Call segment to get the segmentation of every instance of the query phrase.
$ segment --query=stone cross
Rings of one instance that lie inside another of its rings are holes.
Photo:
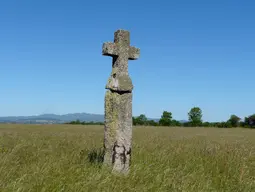
[[[130,35],[129,31],[121,30],[117,30],[114,34],[114,43],[108,42],[103,44],[103,49],[102,54],[106,56],[112,56],[112,71],[107,83],[106,87],[107,91],[105,97],[105,121],[104,144],[104,164],[112,167],[113,171],[126,174],[129,173],[129,168],[131,160],[131,153],[132,131],[132,95],[133,85],[128,73],[128,60],[133,60],[138,59],[140,53],[140,49],[130,46]]]

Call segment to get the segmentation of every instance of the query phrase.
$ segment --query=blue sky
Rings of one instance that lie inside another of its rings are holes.
[[[164,110],[171,111],[175,119],[187,119],[187,113],[193,106],[198,106],[203,110],[203,121],[220,121],[228,119],[232,113],[242,117],[255,113],[254,73],[255,69],[255,1],[220,0],[208,1],[197,0],[163,1],[139,1],[135,0],[123,1],[112,0],[104,1],[65,0],[59,1],[9,0],[0,2],[0,85],[1,89],[0,100],[0,116],[19,115],[36,115],[44,113],[52,113],[61,114],[77,112],[104,114],[104,102],[105,86],[111,71],[111,57],[102,56],[102,43],[108,41],[113,41],[113,33],[118,29],[125,29],[131,32],[131,45],[141,48],[141,57],[135,61],[129,61],[129,72],[134,84],[133,99],[133,115],[144,114],[149,117],[160,117]]]

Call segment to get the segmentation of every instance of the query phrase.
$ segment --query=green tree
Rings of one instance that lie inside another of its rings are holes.
[[[181,126],[182,125],[181,122],[178,121],[173,119],[171,122],[171,125],[174,126]]]
[[[211,127],[212,126],[210,122],[205,122],[201,124],[203,125],[201,126],[206,127]]]
[[[230,121],[225,121],[227,122],[221,122],[217,123],[217,127],[220,128],[229,128],[233,127]]]
[[[231,126],[234,127],[238,127],[239,123],[239,121],[242,119],[240,118],[239,117],[235,115],[231,115],[229,120],[227,121],[230,122]]]
[[[202,124],[202,110],[198,107],[194,107],[189,111],[188,116],[191,126],[201,126]]]
[[[132,117],[132,119],[133,125],[137,125],[136,119],[138,119],[136,117]]]
[[[148,120],[147,123],[147,125],[153,126],[157,126],[159,124],[153,120]]]
[[[163,115],[162,113],[161,117],[159,121],[159,125],[164,126],[170,126],[172,122],[172,113],[171,112],[163,111]]]
[[[147,121],[148,121],[147,117],[143,114],[142,114],[137,117],[133,117],[133,124],[136,125],[147,125]]]
[[[252,115],[248,117],[245,117],[244,124],[245,127],[250,127],[254,128],[255,126],[255,114]]]
[[[255,128],[255,114],[254,114],[250,116],[249,117],[249,122],[251,127]]]

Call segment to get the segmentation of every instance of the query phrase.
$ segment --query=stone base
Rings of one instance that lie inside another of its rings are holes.
[[[105,98],[105,123],[104,146],[105,153],[104,158],[104,164],[112,167],[114,172],[128,173],[131,160],[131,153],[132,131],[132,92],[122,93],[114,92],[110,90],[107,90]]]

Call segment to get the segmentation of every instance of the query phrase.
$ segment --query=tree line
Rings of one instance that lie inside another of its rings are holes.
[[[164,110],[159,121],[149,120],[147,118],[144,114],[142,114],[137,117],[133,117],[133,124],[135,125],[156,126],[174,126],[193,127],[210,127],[227,128],[238,127],[251,128],[255,128],[255,114],[253,114],[249,116],[244,118],[244,121],[241,121],[241,118],[236,115],[231,115],[227,121],[219,122],[203,122],[202,117],[202,110],[198,107],[192,107],[188,113],[188,121],[186,122],[180,122],[172,118],[172,113]]]
[[[221,122],[203,122],[202,117],[202,110],[198,107],[192,107],[188,113],[188,121],[186,122],[181,122],[176,120],[172,118],[172,113],[167,111],[163,111],[161,117],[158,121],[152,120],[147,118],[146,115],[142,114],[136,117],[133,117],[133,125],[148,126],[170,126],[174,127],[178,126],[187,127],[208,127],[229,128],[238,127],[251,128],[255,128],[255,114],[253,114],[247,117],[246,116],[242,122],[241,118],[234,114],[230,116],[228,120]],[[83,125],[104,125],[104,123],[102,122],[94,122],[92,121],[88,122],[77,120],[75,121],[71,121],[64,124]]]
[[[78,118],[77,120],[64,123],[65,124],[80,125],[104,125],[104,123],[102,122],[98,122],[90,121],[88,122],[84,121],[80,121]]]

